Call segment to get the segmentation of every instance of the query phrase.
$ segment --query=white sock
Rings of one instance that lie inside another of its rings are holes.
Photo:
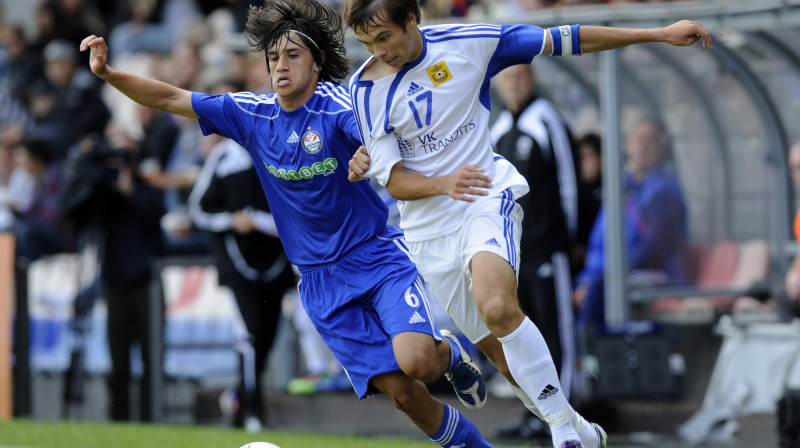
[[[521,325],[509,335],[497,339],[502,343],[503,349],[509,369],[516,382],[538,409],[546,422],[550,425],[555,446],[559,446],[563,442],[567,440],[578,440],[578,435],[572,427],[571,420],[572,410],[562,391],[556,370],[551,355],[544,339],[537,327],[526,316]]]
[[[563,442],[568,441],[575,441],[579,440],[578,436],[573,428],[571,423],[568,422],[560,426],[550,425],[550,429],[554,446],[555,447],[559,447]]]
[[[589,448],[597,446],[599,448],[600,444],[596,431],[593,425],[572,409],[571,412],[571,419],[572,427],[579,436],[583,445]],[[542,420],[544,419],[541,413],[527,394],[519,387],[509,383],[509,385],[514,393],[523,403],[526,408],[537,417]]]
[[[514,393],[523,403],[525,407],[537,417],[542,420],[544,419],[541,413],[527,394],[519,387],[514,385],[509,382],[509,385]]]
[[[571,420],[573,428],[577,432],[581,439],[583,446],[587,448],[600,447],[600,442],[598,438],[597,432],[592,424],[585,419],[578,413],[573,411],[572,413]]]

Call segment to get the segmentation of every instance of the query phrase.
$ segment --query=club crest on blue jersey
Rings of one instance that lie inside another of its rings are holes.
[[[445,62],[442,61],[426,69],[429,76],[435,87],[436,87],[453,78]]]
[[[396,133],[395,134],[400,152],[401,157],[406,158],[413,158],[415,154],[415,149],[413,143],[409,140],[405,139],[401,136]]]
[[[302,145],[305,151],[310,154],[316,154],[321,150],[323,146],[323,142],[321,134],[318,132],[310,129],[302,136]]]

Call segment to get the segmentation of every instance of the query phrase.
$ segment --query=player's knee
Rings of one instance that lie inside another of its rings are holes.
[[[478,308],[482,318],[489,328],[491,329],[497,326],[501,326],[508,322],[512,321],[520,311],[513,301],[508,300],[499,294],[482,298],[478,303]]]
[[[398,359],[398,364],[406,375],[412,378],[425,382],[434,382],[442,373],[438,367],[436,361],[436,357],[432,355],[430,356],[424,353],[416,352],[416,353],[404,355],[403,359]]]

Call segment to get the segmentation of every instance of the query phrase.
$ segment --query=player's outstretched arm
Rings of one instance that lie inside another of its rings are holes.
[[[711,48],[712,42],[708,30],[699,22],[687,20],[683,20],[663,28],[635,29],[595,26],[580,26],[580,45],[583,53],[588,53],[613,49],[640,43],[661,42],[677,46],[689,46],[702,39],[704,48]]]
[[[474,196],[486,196],[490,187],[492,186],[490,177],[483,174],[484,169],[477,165],[466,165],[454,174],[440,177],[429,177],[405,171],[402,162],[398,162],[392,169],[390,177],[386,187],[389,192],[396,200],[414,200],[437,195],[447,195],[455,199],[470,202],[475,200]]]
[[[108,63],[108,48],[103,38],[92,35],[83,40],[80,45],[80,51],[90,50],[90,67],[93,73],[139,104],[162,111],[176,114],[191,118],[198,118],[192,107],[191,92],[162,82],[115,70]]]

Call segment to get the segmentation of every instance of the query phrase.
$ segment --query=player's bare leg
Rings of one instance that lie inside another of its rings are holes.
[[[426,387],[421,381],[410,378],[401,372],[397,371],[378,375],[371,380],[371,384],[383,393],[393,404],[397,409],[405,413],[413,423],[433,441],[443,447],[460,446],[467,448],[486,448],[491,446],[480,434],[475,426],[455,409],[437,400],[431,396]]]
[[[487,391],[485,383],[477,365],[466,352],[453,334],[445,330],[441,330],[442,340],[438,341],[426,333],[412,332],[404,332],[395,336],[392,342],[397,362],[403,372],[410,377],[425,382],[434,382],[443,374],[454,388],[457,396],[461,402],[467,409],[474,410],[480,409],[485,405],[487,398]]]
[[[479,313],[489,329],[501,344],[505,360],[512,378],[528,398],[527,405],[532,402],[550,427],[555,447],[568,446],[581,440],[572,423],[573,411],[562,391],[557,372],[545,340],[537,328],[524,314],[518,306],[516,275],[511,265],[501,257],[491,252],[479,252],[472,258],[470,267],[472,272],[474,296]],[[492,355],[497,358],[497,352]]]

